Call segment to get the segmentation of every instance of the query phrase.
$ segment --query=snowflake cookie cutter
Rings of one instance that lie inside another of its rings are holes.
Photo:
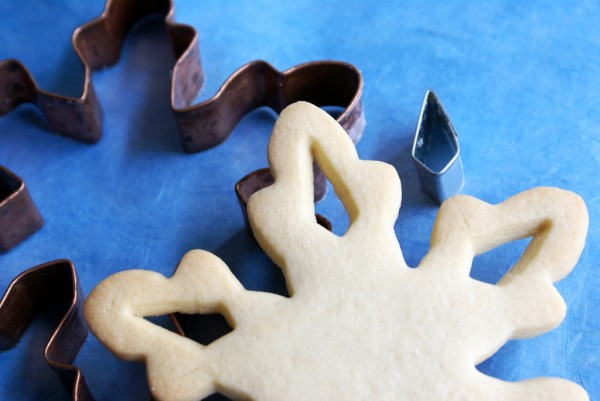
[[[38,210],[32,200],[28,190],[23,180],[11,171],[0,165],[0,252],[6,252],[30,236],[43,226],[44,221]]]
[[[428,90],[424,98],[416,130],[411,154],[417,171],[422,190],[439,204],[448,198],[459,193],[464,184],[464,178],[457,133],[439,99],[433,90]]]
[[[23,103],[32,103],[40,109],[51,131],[83,142],[94,143],[100,140],[102,133],[102,108],[96,96],[92,82],[92,72],[116,63],[126,36],[136,22],[151,14],[162,14],[176,59],[171,74],[170,104],[184,151],[191,153],[207,150],[225,141],[243,117],[256,108],[266,106],[278,113],[288,105],[299,100],[304,100],[320,106],[337,106],[343,109],[337,118],[355,144],[359,141],[365,128],[365,119],[361,101],[363,80],[360,70],[350,63],[326,60],[300,64],[281,72],[265,61],[252,61],[239,68],[226,80],[214,96],[198,104],[191,104],[203,85],[204,79],[196,30],[191,26],[174,22],[174,6],[172,0],[160,0],[149,2],[134,0],[107,0],[105,8],[100,16],[76,29],[72,36],[72,45],[84,69],[83,91],[81,97],[72,97],[46,91],[39,88],[29,71],[19,61],[11,59],[0,61],[0,115],[5,115]],[[315,201],[321,200],[326,195],[326,182],[321,173],[315,169]],[[237,184],[246,193],[261,182],[251,173]]]
[[[174,6],[172,0],[158,0],[150,2],[135,0],[108,0],[101,15],[76,29],[72,36],[72,46],[84,69],[83,91],[80,97],[72,97],[46,91],[38,87],[33,77],[24,65],[13,59],[0,60],[0,115],[7,114],[22,103],[31,103],[37,106],[44,116],[51,131],[83,142],[96,143],[102,136],[102,110],[95,93],[91,77],[93,71],[112,65],[118,61],[121,48],[130,29],[144,17],[155,14],[163,15],[166,28],[174,50],[175,60],[171,76],[170,105],[179,130],[184,150],[191,153],[212,148],[225,140],[244,115],[258,107],[267,106],[279,112],[289,104],[299,100],[305,100],[321,106],[339,106],[344,108],[338,119],[356,142],[364,130],[364,117],[360,99],[362,90],[362,74],[353,64],[328,60],[311,62],[295,66],[283,72],[279,72],[266,62],[258,60],[246,64],[233,73],[224,83],[215,96],[198,104],[190,105],[204,84],[204,76],[198,46],[198,34],[192,26],[174,22]]]
[[[173,101],[180,102],[191,101],[203,84],[203,76],[199,56],[196,31],[192,27],[173,22],[173,6],[171,0],[161,0],[150,2],[131,0],[107,0],[102,15],[74,30],[71,41],[73,48],[84,69],[84,78],[82,94],[78,97],[66,96],[40,89],[29,71],[17,60],[11,59],[0,61],[0,97],[3,101],[0,110],[0,115],[5,115],[22,103],[32,103],[40,109],[51,131],[70,138],[90,143],[96,143],[102,137],[102,109],[96,95],[92,81],[92,72],[116,63],[119,57],[121,47],[127,34],[136,22],[148,15],[157,13],[165,16],[165,24],[174,49],[176,60],[173,72],[171,94]]]
[[[588,218],[585,205],[579,196],[561,189],[541,187],[522,192],[495,206],[468,196],[455,196],[442,204],[433,227],[430,250],[414,270],[406,266],[394,229],[401,198],[400,180],[393,166],[380,162],[359,160],[353,145],[336,121],[317,107],[301,101],[282,111],[269,142],[269,160],[275,183],[254,194],[248,202],[248,216],[258,242],[271,259],[283,270],[290,297],[246,290],[217,256],[199,249],[185,254],[171,279],[152,271],[132,270],[117,273],[97,285],[84,304],[84,315],[92,332],[110,351],[124,359],[145,361],[151,393],[157,400],[197,400],[217,392],[235,400],[378,399],[434,400],[588,401],[586,390],[572,382],[557,378],[538,378],[510,383],[480,373],[475,366],[493,354],[508,340],[536,335],[556,327],[564,318],[567,306],[553,284],[568,274],[576,264],[585,242]],[[190,314],[222,313],[234,331],[205,346],[153,324],[143,317],[175,312]],[[313,156],[329,179],[348,212],[350,224],[345,234],[339,237],[317,224],[314,214],[312,176]],[[520,259],[495,286],[469,277],[473,257],[503,243],[526,237],[533,237]]]
[[[46,362],[58,376],[66,391],[72,394],[72,401],[95,401],[88,388],[81,370],[72,364],[87,337],[88,331],[82,316],[82,307],[84,295],[78,280],[76,271],[72,263],[67,260],[57,260],[42,264],[25,271],[12,280],[0,301],[0,350],[5,351],[15,346],[35,316],[40,307],[68,302],[66,309],[42,352]]]

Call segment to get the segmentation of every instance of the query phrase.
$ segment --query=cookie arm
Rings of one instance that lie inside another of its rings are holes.
[[[511,338],[531,336],[547,331],[559,324],[564,317],[566,307],[562,298],[552,283],[557,282],[569,273],[576,264],[584,246],[588,223],[587,209],[581,198],[573,193],[555,188],[540,187],[523,192],[510,198],[498,205],[493,206],[466,196],[454,197],[443,204],[436,220],[431,240],[431,251],[422,261],[421,266],[445,266],[456,269],[456,274],[468,276],[473,256],[510,241],[527,237],[533,237],[520,259],[498,283],[502,290],[503,304],[507,305],[504,312],[517,328],[512,334]]]
[[[202,251],[192,251],[184,256],[173,277],[169,279],[156,272],[137,270],[122,271],[102,281],[91,293],[84,303],[84,315],[89,328],[103,345],[120,358],[146,362],[148,371],[148,380],[154,396],[157,400],[193,401],[207,396],[216,391],[216,384],[219,379],[219,372],[210,368],[216,364],[207,352],[209,348],[154,324],[142,317],[162,315],[178,311],[188,314],[222,312],[235,327],[235,317],[228,308],[229,304],[236,303],[244,292],[242,287],[222,261],[212,254]]]
[[[581,198],[574,193],[556,188],[539,187],[518,194],[497,205],[491,205],[468,196],[458,196],[451,198],[442,205],[435,222],[431,238],[431,249],[420,265],[433,265],[434,260],[458,261],[460,273],[468,275],[473,257],[505,243],[527,237],[534,237],[521,258],[499,284],[505,285],[516,277],[542,275],[555,282],[561,279],[572,270],[582,251],[587,233],[588,219],[587,210]],[[448,262],[435,265],[447,266]]]
[[[393,228],[398,212],[401,195],[399,179],[393,167],[383,163],[359,160],[353,144],[339,124],[323,110],[306,102],[299,102],[285,108],[275,125],[269,145],[269,160],[275,183],[253,195],[248,202],[248,216],[256,238],[267,254],[282,268],[313,257],[322,249],[324,253],[329,253],[336,247],[355,247],[358,242],[372,241],[376,248],[389,247],[390,263],[404,264]],[[318,225],[315,220],[313,201],[313,157],[327,176],[345,207],[350,219],[350,227],[347,234],[341,240]],[[315,268],[323,269],[317,261]]]

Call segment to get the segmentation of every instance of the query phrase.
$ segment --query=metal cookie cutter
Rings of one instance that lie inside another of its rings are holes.
[[[299,65],[280,73],[265,61],[254,61],[242,66],[227,79],[215,96],[199,104],[190,105],[203,85],[204,77],[199,54],[197,32],[193,27],[173,22],[174,9],[172,0],[157,0],[150,2],[134,0],[108,0],[101,15],[75,30],[72,37],[73,47],[84,68],[84,88],[81,97],[77,98],[46,92],[38,87],[28,70],[15,59],[0,61],[0,115],[6,114],[23,102],[29,102],[38,106],[46,118],[51,130],[63,135],[87,142],[95,142],[100,139],[102,112],[94,91],[91,78],[92,71],[117,63],[125,37],[134,24],[146,16],[154,14],[164,15],[165,24],[174,50],[175,60],[171,76],[170,105],[179,130],[184,151],[196,152],[214,147],[226,139],[244,115],[261,106],[267,106],[278,112],[294,101],[303,100],[322,106],[341,106],[345,109],[337,119],[356,143],[364,128],[364,121],[360,98],[362,87],[362,77],[359,70],[347,63],[331,61],[318,61]]]
[[[360,99],[363,85],[362,76],[359,70],[351,64],[334,61],[317,61],[300,64],[281,73],[265,61],[258,60],[246,64],[233,73],[224,83],[215,96],[199,104],[186,108],[174,108],[175,118],[181,133],[183,147],[188,152],[195,152],[209,149],[223,142],[231,133],[240,120],[249,112],[261,106],[266,106],[278,113],[292,103],[302,100],[321,106],[339,106],[345,108],[337,119],[355,144],[359,141],[365,126],[364,115]],[[175,99],[175,106],[180,103]]]
[[[94,401],[80,369],[72,364],[75,358],[87,337],[88,331],[82,315],[83,292],[79,284],[76,272],[72,263],[67,260],[56,260],[32,268],[22,273],[11,282],[0,302],[0,350],[5,351],[15,346],[40,307],[55,304],[61,305],[68,301],[66,311],[51,336],[43,352],[45,360],[58,376],[67,392],[72,393],[72,401]]]
[[[0,62],[0,108],[0,115],[6,114],[23,102],[33,103],[40,109],[51,130],[65,136],[91,143],[97,142],[101,138],[102,124],[102,111],[94,90],[91,77],[92,71],[114,64],[118,60],[121,47],[127,34],[135,23],[147,15],[157,13],[165,15],[165,22],[174,50],[176,58],[172,82],[172,101],[192,100],[202,85],[203,78],[197,45],[197,33],[192,27],[172,22],[173,6],[170,0],[145,1],[129,0],[108,0],[102,13],[99,17],[76,29],[72,36],[72,45],[84,69],[84,78],[83,91],[80,97],[71,97],[48,92],[40,89],[27,69],[16,60],[11,59]]]
[[[87,142],[95,142],[100,140],[102,113],[92,85],[91,72],[115,63],[118,59],[121,47],[128,32],[137,21],[150,14],[164,15],[165,24],[174,50],[176,60],[172,71],[170,104],[180,135],[185,152],[196,152],[212,148],[225,140],[244,116],[258,107],[266,106],[278,112],[295,101],[304,100],[320,106],[338,106],[344,109],[337,119],[355,143],[360,139],[365,125],[361,99],[363,81],[360,71],[351,64],[333,61],[318,61],[302,64],[280,72],[264,61],[254,61],[244,65],[232,74],[212,98],[195,105],[190,105],[204,83],[196,30],[189,26],[173,22],[174,7],[171,0],[157,0],[150,2],[131,0],[108,0],[102,15],[75,30],[72,37],[73,46],[84,68],[84,90],[80,98],[67,97],[41,90],[25,67],[16,60],[0,61],[0,115],[6,114],[23,102],[31,102],[39,107],[52,130],[64,135]],[[315,167],[315,201],[322,199],[326,191],[325,177]],[[240,185],[257,186],[253,177],[247,177]]]
[[[210,143],[192,142],[200,149],[205,149],[226,139],[236,125],[246,113],[260,106],[267,106],[279,113],[290,104],[300,100],[305,100],[319,106],[339,105],[346,108],[337,118],[355,145],[360,139],[365,126],[365,120],[360,97],[363,83],[360,71],[350,64],[332,61],[323,61],[301,64],[281,73],[264,61],[254,61],[244,66],[233,74],[214,97],[190,110],[196,117],[210,111],[204,120],[214,122],[216,136],[211,136],[211,132],[204,126],[201,131],[196,132],[200,141],[210,139]],[[246,203],[253,193],[273,183],[273,178],[268,167],[254,171],[236,182],[235,189],[249,233],[250,231],[246,214]],[[314,163],[314,202],[325,198],[327,186],[325,177],[318,166]],[[331,223],[321,215],[316,215],[317,221],[324,227],[331,231]],[[222,111],[231,113],[225,118],[219,118],[215,120],[214,116],[224,116]],[[245,93],[245,96],[236,96],[236,93]]]
[[[264,61],[255,61],[242,66],[229,77],[215,96],[197,105],[190,105],[205,82],[199,54],[197,32],[193,27],[173,22],[174,9],[172,0],[141,1],[137,0],[107,0],[104,10],[100,16],[76,29],[72,36],[72,45],[84,68],[83,94],[78,98],[47,92],[38,87],[28,70],[15,59],[0,61],[0,115],[6,114],[23,102],[29,102],[39,106],[51,130],[63,135],[87,142],[97,142],[101,136],[102,113],[93,88],[91,77],[92,72],[117,62],[126,36],[136,22],[149,15],[156,14],[163,15],[166,28],[174,50],[175,62],[171,76],[170,104],[186,152],[195,152],[211,148],[224,141],[245,114],[259,106],[268,106],[277,112],[299,99],[322,106],[329,105],[345,107],[338,120],[354,139],[358,140],[364,127],[360,97],[362,78],[360,72],[352,64],[330,61],[319,61],[299,65],[281,73]]]
[[[429,89],[425,96],[419,118],[412,148],[412,157],[416,167],[422,190],[440,204],[447,198],[456,194],[462,189],[464,182],[463,171],[459,151],[458,136],[449,118],[437,96],[433,91]]]
[[[6,168],[0,165],[0,252],[6,252],[28,237],[42,227],[44,221],[30,197],[29,193],[22,179]]]

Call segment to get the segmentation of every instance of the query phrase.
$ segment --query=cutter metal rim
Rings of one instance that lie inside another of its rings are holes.
[[[44,221],[33,201],[30,195],[25,183],[20,177],[4,166],[0,165],[0,253],[8,252],[13,248],[39,230],[43,226]]]
[[[355,143],[359,141],[364,130],[365,122],[361,101],[363,82],[362,74],[358,68],[346,62],[329,60],[307,62],[289,68],[281,72],[264,60],[255,60],[240,67],[230,75],[212,97],[199,103],[176,108],[175,104],[182,102],[172,101],[171,105],[180,134],[184,150],[190,154],[210,149],[222,143],[230,136],[241,119],[250,112],[260,107],[268,107],[278,114],[290,104],[300,100],[308,101],[319,106],[338,106],[345,110],[336,118]]]
[[[13,172],[4,166],[0,165],[0,174],[1,174],[17,182],[18,182],[18,187],[12,190],[12,192],[8,196],[4,198],[0,198],[0,208],[8,203],[16,197],[17,197],[19,192],[23,191],[25,188],[25,184],[23,180]]]
[[[5,351],[13,347],[17,344],[31,322],[34,318],[39,307],[70,300],[68,306],[44,348],[43,355],[46,362],[58,376],[66,391],[72,394],[73,401],[95,401],[86,383],[82,371],[72,364],[88,336],[88,330],[83,319],[82,311],[84,295],[80,285],[74,265],[68,259],[60,259],[42,264],[29,269],[16,276],[9,285],[0,301],[0,350]]]

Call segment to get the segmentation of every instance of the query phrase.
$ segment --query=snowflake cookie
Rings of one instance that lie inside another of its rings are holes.
[[[185,255],[171,279],[154,272],[135,270],[119,272],[97,285],[85,303],[85,317],[94,335],[110,350],[121,358],[146,362],[150,388],[157,400],[199,400],[217,391],[235,400],[276,401],[337,400],[472,401],[587,401],[587,393],[577,384],[558,378],[539,378],[511,383],[484,375],[474,367],[497,351],[508,339],[529,337],[555,328],[564,318],[566,305],[552,283],[562,279],[575,265],[584,245],[588,219],[585,204],[575,194],[555,188],[536,188],[519,194],[496,206],[465,196],[455,196],[442,205],[432,231],[430,251],[415,270],[405,264],[394,230],[401,198],[400,180],[393,166],[380,162],[359,160],[352,142],[332,117],[311,104],[300,102],[287,107],[276,122],[269,146],[269,161],[276,182],[252,196],[248,205],[249,219],[259,244],[285,274],[290,297],[245,290],[222,261],[208,252],[194,250]],[[235,330],[206,346],[160,327],[142,318],[177,311],[190,314],[220,312]],[[351,224],[344,236],[336,236],[316,223],[313,203],[312,166],[313,157],[322,168],[348,212]],[[496,286],[480,282],[469,277],[473,257],[500,244],[523,237],[534,237],[519,260]]]

